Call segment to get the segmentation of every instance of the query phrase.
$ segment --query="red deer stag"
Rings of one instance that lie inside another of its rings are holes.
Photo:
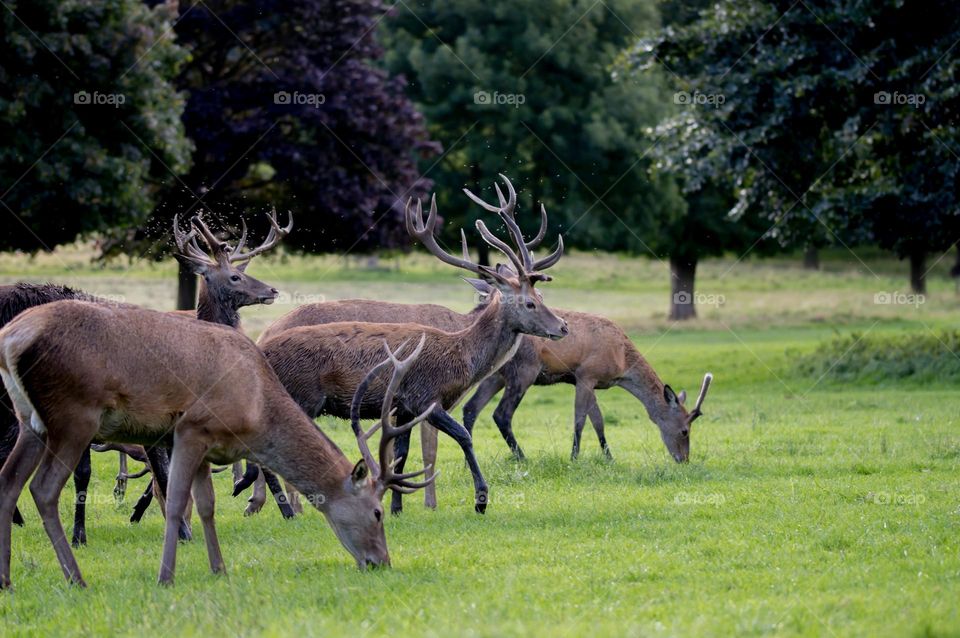
[[[610,459],[611,455],[605,436],[603,419],[594,390],[619,386],[637,398],[644,406],[651,421],[657,425],[666,448],[677,462],[688,461],[690,448],[690,425],[702,414],[701,406],[713,377],[709,372],[704,376],[699,397],[693,409],[688,412],[684,406],[686,391],[676,394],[669,385],[665,385],[622,330],[608,319],[587,313],[564,311],[559,313],[571,327],[571,336],[561,342],[551,343],[533,339],[524,340],[516,355],[499,370],[481,383],[473,396],[464,406],[464,424],[471,433],[477,417],[483,408],[501,389],[506,388],[493,416],[497,426],[516,458],[523,460],[524,455],[512,432],[512,416],[530,386],[566,383],[575,385],[575,405],[572,458],[576,459],[579,453],[582,430],[588,417],[593,425],[603,452]]]
[[[420,201],[415,208],[408,202],[405,210],[407,230],[441,261],[491,279],[492,297],[471,325],[455,333],[413,324],[378,324],[353,322],[297,327],[258,341],[265,355],[292,396],[311,418],[325,413],[345,418],[349,416],[349,400],[361,379],[362,371],[371,367],[384,339],[393,347],[425,331],[426,347],[404,387],[404,400],[397,406],[400,417],[411,417],[433,402],[438,404],[426,421],[459,443],[474,479],[476,512],[482,513],[486,510],[488,488],[475,457],[470,435],[446,410],[457,403],[467,391],[514,355],[524,333],[558,340],[568,334],[566,324],[545,306],[534,285],[551,278],[539,272],[555,264],[563,254],[562,238],[555,253],[534,261],[511,214],[517,198],[509,181],[504,177],[510,193],[510,203],[504,202],[499,212],[518,250],[493,235],[481,221],[475,223],[484,241],[507,256],[515,268],[490,268],[470,262],[463,233],[463,257],[452,256],[439,246],[433,233],[438,216],[434,197],[425,222]],[[374,384],[370,399],[361,405],[361,416],[372,417],[383,391],[383,384]],[[397,439],[396,455],[401,472],[409,446],[409,432]],[[402,511],[402,495],[394,491],[391,508],[394,513]]]
[[[80,456],[93,440],[146,445],[161,439],[172,448],[163,553],[158,582],[172,585],[175,569],[178,524],[192,488],[207,547],[212,572],[225,572],[214,523],[214,493],[209,463],[229,463],[243,457],[272,468],[292,483],[324,516],[359,567],[389,565],[380,498],[388,487],[408,491],[417,487],[408,480],[424,471],[404,475],[388,463],[375,470],[362,458],[355,466],[312,422],[286,392],[260,350],[238,331],[222,326],[140,308],[106,306],[82,301],[62,301],[31,309],[0,330],[0,374],[14,405],[22,428],[16,446],[0,472],[0,588],[10,587],[12,514],[19,494],[32,474],[30,490],[67,581],[84,586],[79,567],[65,537],[58,515],[59,493]],[[417,360],[408,357],[388,387],[395,392]],[[388,437],[402,436],[412,423],[402,428],[384,428]]]

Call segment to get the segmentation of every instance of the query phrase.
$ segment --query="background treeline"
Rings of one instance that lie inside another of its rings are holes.
[[[956,124],[960,9],[949,1],[807,0],[803,2],[610,0],[424,1],[387,6],[377,0],[182,2],[20,0],[9,2],[0,19],[0,197],[6,220],[0,248],[37,251],[96,233],[103,253],[162,256],[173,215],[203,211],[232,227],[246,217],[253,232],[263,231],[257,212],[274,205],[294,210],[298,225],[287,244],[306,252],[348,252],[410,245],[401,224],[404,200],[436,191],[448,239],[483,213],[461,195],[464,186],[489,198],[495,173],[505,172],[519,188],[522,225],[535,227],[534,201],[547,206],[552,226],[572,248],[620,251],[670,262],[674,319],[694,316],[696,263],[705,256],[804,250],[812,266],[823,247],[880,246],[910,261],[913,290],[923,292],[930,255],[940,255],[959,239],[957,174],[960,157]],[[192,278],[184,275],[181,304],[193,300]]]

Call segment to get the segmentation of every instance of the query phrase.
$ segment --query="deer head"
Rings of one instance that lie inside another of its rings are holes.
[[[513,266],[499,265],[495,268],[480,265],[470,260],[465,234],[461,229],[462,257],[457,257],[446,252],[438,244],[434,235],[437,218],[436,199],[433,195],[426,222],[423,218],[422,203],[418,200],[415,211],[409,199],[406,206],[406,223],[408,232],[423,243],[428,250],[442,261],[477,274],[490,282],[491,289],[499,292],[506,322],[517,332],[559,340],[569,332],[565,322],[544,305],[542,296],[535,288],[536,282],[552,280],[541,272],[557,263],[563,253],[563,238],[558,236],[558,247],[553,253],[536,261],[530,251],[538,246],[545,236],[547,219],[545,208],[541,205],[541,226],[536,238],[526,243],[515,219],[516,193],[509,179],[501,174],[508,190],[508,198],[504,197],[498,185],[494,185],[500,206],[488,204],[465,188],[468,197],[488,211],[495,212],[505,224],[517,250],[492,234],[482,220],[477,220],[476,227],[485,242],[505,255]],[[476,280],[468,280],[477,288]]]
[[[663,386],[663,397],[665,404],[660,413],[651,415],[661,431],[661,437],[668,450],[677,462],[685,462],[689,459],[690,443],[690,427],[693,421],[702,415],[701,407],[713,378],[712,373],[706,373],[703,379],[699,395],[693,409],[688,412],[685,408],[686,391],[681,391],[677,396],[668,384]]]
[[[288,225],[282,228],[278,225],[275,208],[268,217],[272,226],[265,241],[255,249],[243,253],[248,230],[244,221],[241,237],[234,248],[219,240],[198,215],[191,219],[190,231],[185,233],[180,229],[178,217],[174,217],[174,237],[178,250],[176,258],[202,278],[201,302],[207,296],[211,304],[234,311],[248,305],[273,303],[279,293],[276,289],[246,274],[245,269],[253,257],[274,248],[293,228],[292,214],[288,213],[289,217]],[[197,235],[202,236],[209,250],[209,254],[201,249],[197,242]]]
[[[360,568],[386,566],[390,564],[384,529],[384,511],[381,502],[387,490],[410,493],[433,482],[436,477],[436,472],[424,481],[416,482],[411,480],[425,474],[430,468],[408,473],[396,473],[395,469],[398,459],[392,459],[393,441],[427,418],[437,405],[433,403],[420,415],[402,425],[395,425],[394,397],[404,378],[423,350],[426,339],[424,334],[415,350],[403,360],[396,358],[408,342],[402,342],[395,354],[384,340],[387,359],[370,370],[355,392],[351,406],[351,422],[362,457],[346,480],[342,496],[327,503],[324,513],[339,540],[354,557]],[[371,380],[384,368],[392,365],[393,371],[384,395],[379,422],[365,432],[360,428],[359,417],[363,396]],[[379,429],[381,433],[379,447],[379,460],[373,457],[367,442]]]

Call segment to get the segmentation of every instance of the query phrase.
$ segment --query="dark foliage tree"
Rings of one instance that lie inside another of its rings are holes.
[[[262,216],[249,213],[274,205],[294,211],[296,228],[284,245],[311,252],[363,250],[378,246],[398,246],[409,242],[402,226],[402,201],[412,195],[423,195],[430,183],[418,177],[417,157],[437,152],[437,146],[428,141],[422,118],[403,93],[403,79],[391,77],[375,63],[382,53],[376,39],[376,27],[386,10],[380,1],[317,0],[298,2],[241,0],[181,4],[176,36],[193,54],[177,83],[189,96],[183,120],[196,149],[191,170],[180,178],[171,178],[148,230],[155,235],[167,234],[173,214],[189,215],[205,209],[225,224],[236,227],[242,215],[251,223],[251,233],[267,230]],[[193,302],[192,275],[181,273],[181,306]]]
[[[190,149],[180,118],[184,103],[171,82],[186,55],[169,34],[173,12],[164,6],[151,9],[138,0],[115,0],[110,2],[48,1],[7,1],[0,13],[0,204],[0,214],[6,218],[0,238],[0,249],[41,250],[74,240],[79,236],[142,223],[154,206],[158,179],[170,170],[183,171],[189,163]]]
[[[467,201],[460,191],[464,186],[496,202],[492,186],[498,172],[511,177],[519,192],[518,218],[524,230],[534,231],[538,222],[534,203],[545,203],[554,231],[562,232],[567,245],[649,254],[644,238],[651,232],[653,220],[666,216],[683,205],[671,180],[650,177],[645,152],[651,145],[642,130],[658,121],[664,111],[661,85],[656,78],[613,77],[610,70],[617,56],[640,32],[658,24],[655,3],[618,0],[602,3],[562,0],[520,0],[508,3],[493,3],[482,0],[429,0],[402,4],[387,22],[387,67],[410,78],[407,90],[426,116],[432,136],[442,142],[448,152],[438,164],[424,163],[436,185],[439,209],[447,217],[448,241],[457,239],[453,230],[470,226],[479,217],[496,220]]]
[[[702,103],[692,98],[685,112],[662,123],[658,130],[668,141],[657,149],[663,169],[682,176],[690,189],[707,180],[729,185],[739,199],[735,215],[760,214],[772,223],[766,234],[786,245],[816,247],[830,242],[848,246],[873,242],[911,259],[913,288],[922,291],[925,254],[945,249],[958,239],[958,197],[957,58],[954,45],[960,38],[960,10],[947,0],[857,2],[853,0],[812,0],[805,3],[745,1],[718,1],[687,26],[665,29],[656,37],[641,41],[630,55],[637,67],[665,69],[675,89],[706,97]]]

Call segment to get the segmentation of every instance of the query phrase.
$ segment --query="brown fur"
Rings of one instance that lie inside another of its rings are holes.
[[[176,558],[177,523],[192,485],[204,531],[212,570],[224,571],[213,523],[213,497],[208,462],[223,463],[246,457],[272,467],[310,498],[360,565],[389,563],[382,523],[372,515],[381,506],[370,482],[351,481],[352,464],[294,403],[255,344],[233,328],[137,308],[105,306],[87,302],[65,301],[42,306],[21,314],[0,332],[0,369],[24,427],[17,447],[0,473],[0,587],[10,584],[10,531],[13,507],[27,477],[40,465],[30,488],[68,580],[83,584],[77,563],[62,538],[56,503],[74,458],[94,440],[142,444],[174,440],[168,502],[168,515],[160,582],[172,582]]]

